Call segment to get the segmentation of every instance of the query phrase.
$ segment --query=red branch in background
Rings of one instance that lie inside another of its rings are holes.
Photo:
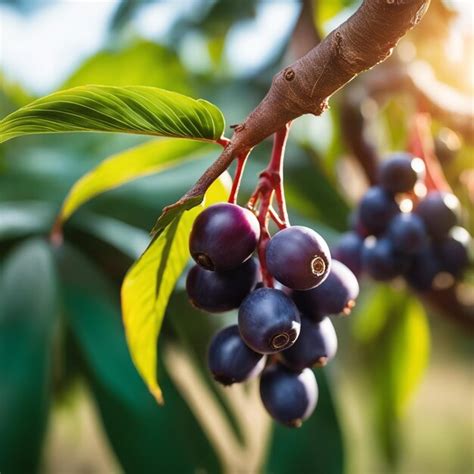
[[[425,183],[428,191],[439,190],[437,191],[453,192],[445,177],[442,169],[435,153],[433,140],[431,130],[431,118],[429,114],[425,113],[417,113],[414,117],[411,125],[410,134],[408,142],[408,150],[414,155],[422,159],[425,163],[426,171]]]

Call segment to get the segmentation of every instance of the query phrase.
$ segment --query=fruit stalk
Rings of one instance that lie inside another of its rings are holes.
[[[287,123],[284,127],[276,132],[274,136],[274,141],[271,159],[266,169],[260,174],[260,178],[256,188],[247,205],[250,209],[257,210],[258,205],[258,218],[261,229],[260,239],[257,248],[262,271],[262,278],[265,286],[273,287],[273,279],[267,270],[265,258],[265,250],[270,237],[268,229],[268,221],[270,216],[280,228],[285,228],[289,226],[289,220],[286,205],[283,186],[283,167],[285,148],[291,123]],[[272,202],[275,195],[278,208],[278,213],[273,209]]]
[[[237,197],[239,190],[241,181],[245,167],[246,162],[249,155],[251,151],[247,151],[247,152],[240,155],[237,159],[237,164],[232,186],[228,201],[229,203],[236,204],[237,202]]]
[[[203,196],[208,187],[226,170],[235,158],[248,152],[266,138],[284,127],[290,121],[304,114],[320,115],[327,109],[330,96],[362,72],[385,60],[391,53],[400,38],[420,21],[429,6],[430,0],[408,0],[403,2],[388,0],[365,0],[359,8],[351,17],[332,32],[320,43],[301,58],[275,75],[267,95],[248,116],[243,123],[236,126],[230,143],[190,190],[176,203],[164,209],[162,217],[173,209],[184,205],[190,200]]]

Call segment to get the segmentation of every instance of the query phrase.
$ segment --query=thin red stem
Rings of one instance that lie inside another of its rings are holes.
[[[434,190],[452,192],[451,188],[444,175],[443,171],[435,154],[433,141],[430,127],[431,123],[430,115],[426,113],[418,113],[414,116],[408,148],[410,152],[424,161],[426,169],[426,174],[425,183],[428,190]]]
[[[267,244],[271,237],[268,228],[268,223],[270,216],[281,230],[289,226],[289,222],[283,187],[283,163],[286,143],[291,122],[289,122],[282,128],[275,133],[271,159],[266,169],[261,173],[257,187],[247,203],[248,207],[256,212],[259,220],[261,230],[261,234],[258,246],[258,252],[262,273],[263,282],[265,286],[272,287],[274,283],[273,278],[269,273],[266,266],[265,252]],[[272,206],[272,202],[275,195],[278,207],[278,213]]]
[[[231,140],[223,136],[216,140],[216,143],[220,145],[224,148],[225,148],[230,144]]]
[[[269,214],[271,218],[279,228],[280,230],[286,228],[287,226],[280,218],[280,217],[275,209],[271,206],[270,206],[269,210]]]
[[[237,157],[237,165],[234,177],[231,191],[229,197],[228,202],[231,203],[236,204],[241,181],[245,167],[246,162],[249,155],[251,151],[247,151]]]
[[[291,122],[289,122],[281,129],[275,133],[273,148],[272,153],[272,158],[269,166],[268,171],[272,173],[272,177],[274,181],[275,196],[279,212],[279,216],[285,227],[289,227],[289,220],[283,186],[283,163],[286,145],[287,140],[291,124]]]

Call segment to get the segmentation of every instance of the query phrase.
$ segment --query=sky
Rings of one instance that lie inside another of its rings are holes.
[[[105,44],[108,23],[120,0],[29,0],[35,7],[29,14],[24,14],[0,1],[0,69],[12,82],[18,82],[35,95],[46,94],[58,87],[83,60],[98,50]],[[297,19],[299,8],[297,0],[265,0],[259,5],[256,19],[241,23],[230,31],[225,51],[228,58],[232,57],[231,70],[237,74],[245,74],[256,68],[277,48]],[[196,7],[196,0],[169,0],[157,2],[147,2],[133,21],[132,28],[143,37],[157,40],[165,38],[173,21],[183,13],[192,14]],[[473,31],[474,27],[474,2],[470,0],[447,0],[448,3],[460,9],[463,13],[460,17],[460,25]],[[194,50],[199,49],[199,38],[191,38],[184,46],[184,56],[192,62]],[[328,32],[345,19],[346,11],[327,23]]]
[[[107,27],[111,17],[118,4],[116,0],[47,1],[37,0],[42,5],[28,14],[24,14],[0,2],[0,68],[9,80],[20,83],[28,90],[37,94],[45,94],[57,88],[81,62],[103,46],[107,38]],[[248,71],[259,66],[264,58],[273,51],[283,39],[296,20],[299,8],[295,0],[264,2],[259,6],[256,20],[245,22],[230,32],[226,48],[226,55],[232,55],[232,70],[237,71]],[[156,3],[151,2],[139,10],[139,15],[134,19],[132,28],[145,38],[158,39],[165,37],[173,21],[183,12],[192,11],[194,0],[180,0]],[[196,41],[195,48],[200,45]]]

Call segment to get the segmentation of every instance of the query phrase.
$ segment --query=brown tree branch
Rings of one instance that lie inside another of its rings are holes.
[[[340,118],[341,134],[346,146],[361,166],[370,186],[376,184],[377,180],[377,173],[379,158],[377,148],[371,138],[367,136],[367,121],[362,112],[362,104],[367,98],[367,93],[365,88],[358,85],[355,87],[351,87],[344,95],[340,105]]]
[[[314,5],[316,4],[316,0],[302,0],[302,5],[299,17],[294,28],[293,33],[288,48],[288,55],[294,59],[299,59],[320,43],[322,39],[315,23]]]
[[[404,34],[418,23],[428,8],[430,0],[365,0],[359,9],[345,22],[328,35],[322,42],[303,57],[274,76],[270,90],[262,101],[236,129],[229,145],[191,189],[175,204],[165,209],[164,213],[175,207],[180,207],[191,199],[202,196],[210,185],[230,164],[236,156],[246,152],[294,119],[304,114],[320,115],[328,106],[329,97],[357,75],[384,60],[391,54],[393,48]]]

